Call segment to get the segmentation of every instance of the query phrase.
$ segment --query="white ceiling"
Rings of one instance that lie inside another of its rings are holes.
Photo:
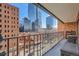
[[[77,19],[77,17],[79,9],[79,4],[77,3],[42,3],[41,5],[45,6],[44,7],[50,11],[55,15],[61,20],[64,22],[75,22]]]

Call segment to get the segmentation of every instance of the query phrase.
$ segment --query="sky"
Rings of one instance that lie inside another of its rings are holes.
[[[19,18],[20,22],[18,23],[23,23],[23,18],[25,17],[29,18],[28,15],[28,4],[26,3],[9,3],[12,5],[18,8],[19,8]],[[42,24],[42,28],[46,28],[46,17],[50,16],[44,11],[39,8],[39,10],[41,13],[41,18]],[[29,9],[33,11],[29,12],[30,13],[32,13],[32,16],[34,14],[33,9],[32,10],[31,8]],[[31,17],[31,19],[34,19],[34,17]],[[54,23],[56,22],[52,22]],[[55,25],[56,25],[57,24],[55,24]]]
[[[18,8],[19,8],[19,18],[20,22],[24,22],[23,21],[22,19],[25,17],[28,17],[28,4],[26,3],[9,3],[12,5]]]

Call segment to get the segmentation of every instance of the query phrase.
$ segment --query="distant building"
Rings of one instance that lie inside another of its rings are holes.
[[[51,30],[52,31],[56,31],[58,23],[56,18],[51,16],[48,16],[46,19],[46,25],[47,29]]]
[[[35,32],[35,22],[32,22],[32,31]]]
[[[28,32],[31,31],[31,21],[27,18],[25,16],[24,21],[24,32]]]
[[[46,25],[47,29],[52,29],[53,25],[53,18],[50,16],[49,15],[46,19]]]
[[[40,27],[41,29],[42,24],[41,13],[37,7],[36,9],[36,16],[35,25],[36,31],[39,31]]]
[[[20,32],[24,32],[24,26],[21,22],[20,24],[19,29]]]
[[[37,30],[41,28],[41,23],[42,25],[41,20],[41,14],[39,10],[38,12],[38,8],[34,5],[30,3],[29,5],[28,3],[28,15],[30,22],[31,20],[31,25],[32,31],[39,31]]]
[[[39,10],[38,8],[38,24],[40,29],[42,26],[42,16],[41,18],[42,15],[40,11]]]
[[[28,6],[28,17],[31,22],[31,23],[35,21],[36,17],[36,6],[31,3],[29,3]]]

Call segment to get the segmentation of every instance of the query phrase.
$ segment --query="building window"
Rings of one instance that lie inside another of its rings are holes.
[[[2,17],[1,13],[0,16],[1,17]]]
[[[13,33],[12,36],[13,38]]]
[[[6,19],[5,22],[6,24]]]
[[[9,11],[6,12],[9,14]]]
[[[18,25],[18,22],[17,23]]]
[[[0,13],[2,11],[0,8]]]
[[[1,22],[2,22],[1,18],[0,21]]]
[[[6,8],[6,4],[4,7]]]
[[[1,28],[3,26],[1,25],[0,25]]]
[[[13,32],[13,31],[14,30],[10,31]]]
[[[9,33],[9,30],[8,31]]]
[[[14,18],[15,20],[15,17]]]
[[[0,34],[2,31],[3,30],[0,30]]]
[[[9,35],[8,36],[9,38]]]
[[[9,6],[7,6],[7,9],[9,9]]]
[[[0,3],[0,8],[2,6]]]
[[[6,29],[6,24],[5,27]]]
[[[6,35],[5,36],[6,38]]]
[[[7,12],[5,11],[4,11],[5,13]]]
[[[18,18],[17,19],[18,21]]]
[[[9,15],[8,18],[9,20]]]
[[[6,18],[6,14],[4,17]]]
[[[5,31],[6,33],[6,30]]]
[[[8,27],[9,29],[9,24]]]
[[[15,26],[14,27],[15,29]]]
[[[14,10],[15,12],[15,9]]]
[[[9,21],[8,22],[9,24]]]
[[[13,17],[10,18],[13,19]]]
[[[5,46],[6,48],[6,43]]]

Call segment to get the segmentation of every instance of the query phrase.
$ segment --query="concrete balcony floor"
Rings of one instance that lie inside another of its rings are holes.
[[[65,39],[64,39],[60,41],[55,47],[51,49],[45,54],[43,55],[46,56],[60,56],[61,54],[60,50],[63,46],[67,40]]]

